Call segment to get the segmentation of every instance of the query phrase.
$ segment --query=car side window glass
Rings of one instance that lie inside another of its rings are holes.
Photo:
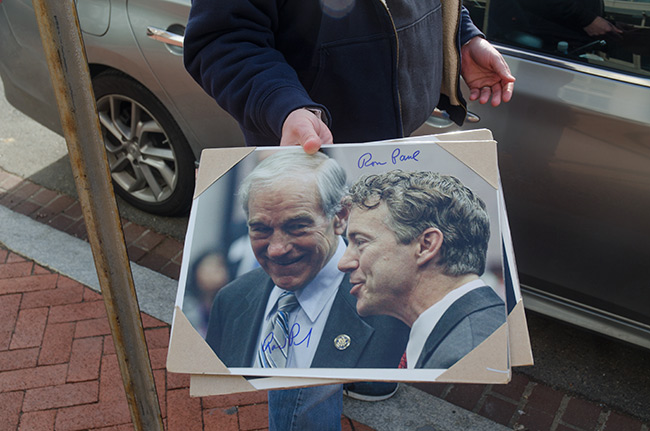
[[[650,14],[650,0],[464,0],[464,4],[469,10],[473,20],[491,41],[602,68],[616,70],[646,77],[650,76]]]

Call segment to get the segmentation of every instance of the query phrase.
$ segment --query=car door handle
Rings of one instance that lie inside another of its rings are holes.
[[[466,120],[467,122],[472,123],[477,123],[480,121],[480,117],[474,113],[467,111]]]
[[[440,110],[436,108],[429,118],[426,120],[426,124],[432,127],[439,128],[446,128],[451,126],[455,124],[450,118],[447,112]],[[465,120],[469,123],[476,123],[480,121],[480,117],[477,115],[467,110],[467,114]]]
[[[165,30],[150,26],[147,29],[147,36],[153,39],[170,45],[177,46],[182,48],[184,41],[184,36]]]

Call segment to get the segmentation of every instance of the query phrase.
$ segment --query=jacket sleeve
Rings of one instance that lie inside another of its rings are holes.
[[[247,0],[193,0],[184,41],[184,64],[189,73],[202,87],[211,96],[244,127],[275,140],[280,138],[283,121],[292,110],[305,106],[320,106],[312,101],[301,84],[295,71],[285,60],[283,55],[275,49],[274,30],[279,27],[278,5],[271,1]]]
[[[460,45],[462,46],[468,42],[473,38],[477,36],[484,37],[483,33],[479,30],[473,22],[471,18],[468,10],[463,5],[461,9],[460,21],[459,25],[460,41]]]

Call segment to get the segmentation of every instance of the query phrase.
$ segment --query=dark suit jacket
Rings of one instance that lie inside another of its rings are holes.
[[[467,293],[453,303],[445,312],[430,334],[417,361],[415,368],[449,368],[476,347],[497,329],[506,321],[505,304],[497,294],[488,286],[483,286]]]
[[[408,338],[409,328],[399,320],[386,316],[371,316],[363,319],[356,313],[356,298],[349,293],[350,286],[347,274],[338,290],[311,366],[313,368],[397,368]],[[210,316],[206,340],[225,365],[229,367],[250,367],[257,352],[257,340],[269,295],[274,285],[270,277],[261,269],[255,269],[233,281],[219,291],[214,301]],[[334,344],[334,339],[341,334],[347,334],[351,339],[350,346],[343,350],[338,350]]]

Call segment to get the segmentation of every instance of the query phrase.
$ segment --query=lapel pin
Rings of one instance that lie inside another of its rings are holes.
[[[342,334],[335,337],[334,342],[335,347],[339,350],[343,350],[347,349],[350,345],[351,339],[347,334]]]

